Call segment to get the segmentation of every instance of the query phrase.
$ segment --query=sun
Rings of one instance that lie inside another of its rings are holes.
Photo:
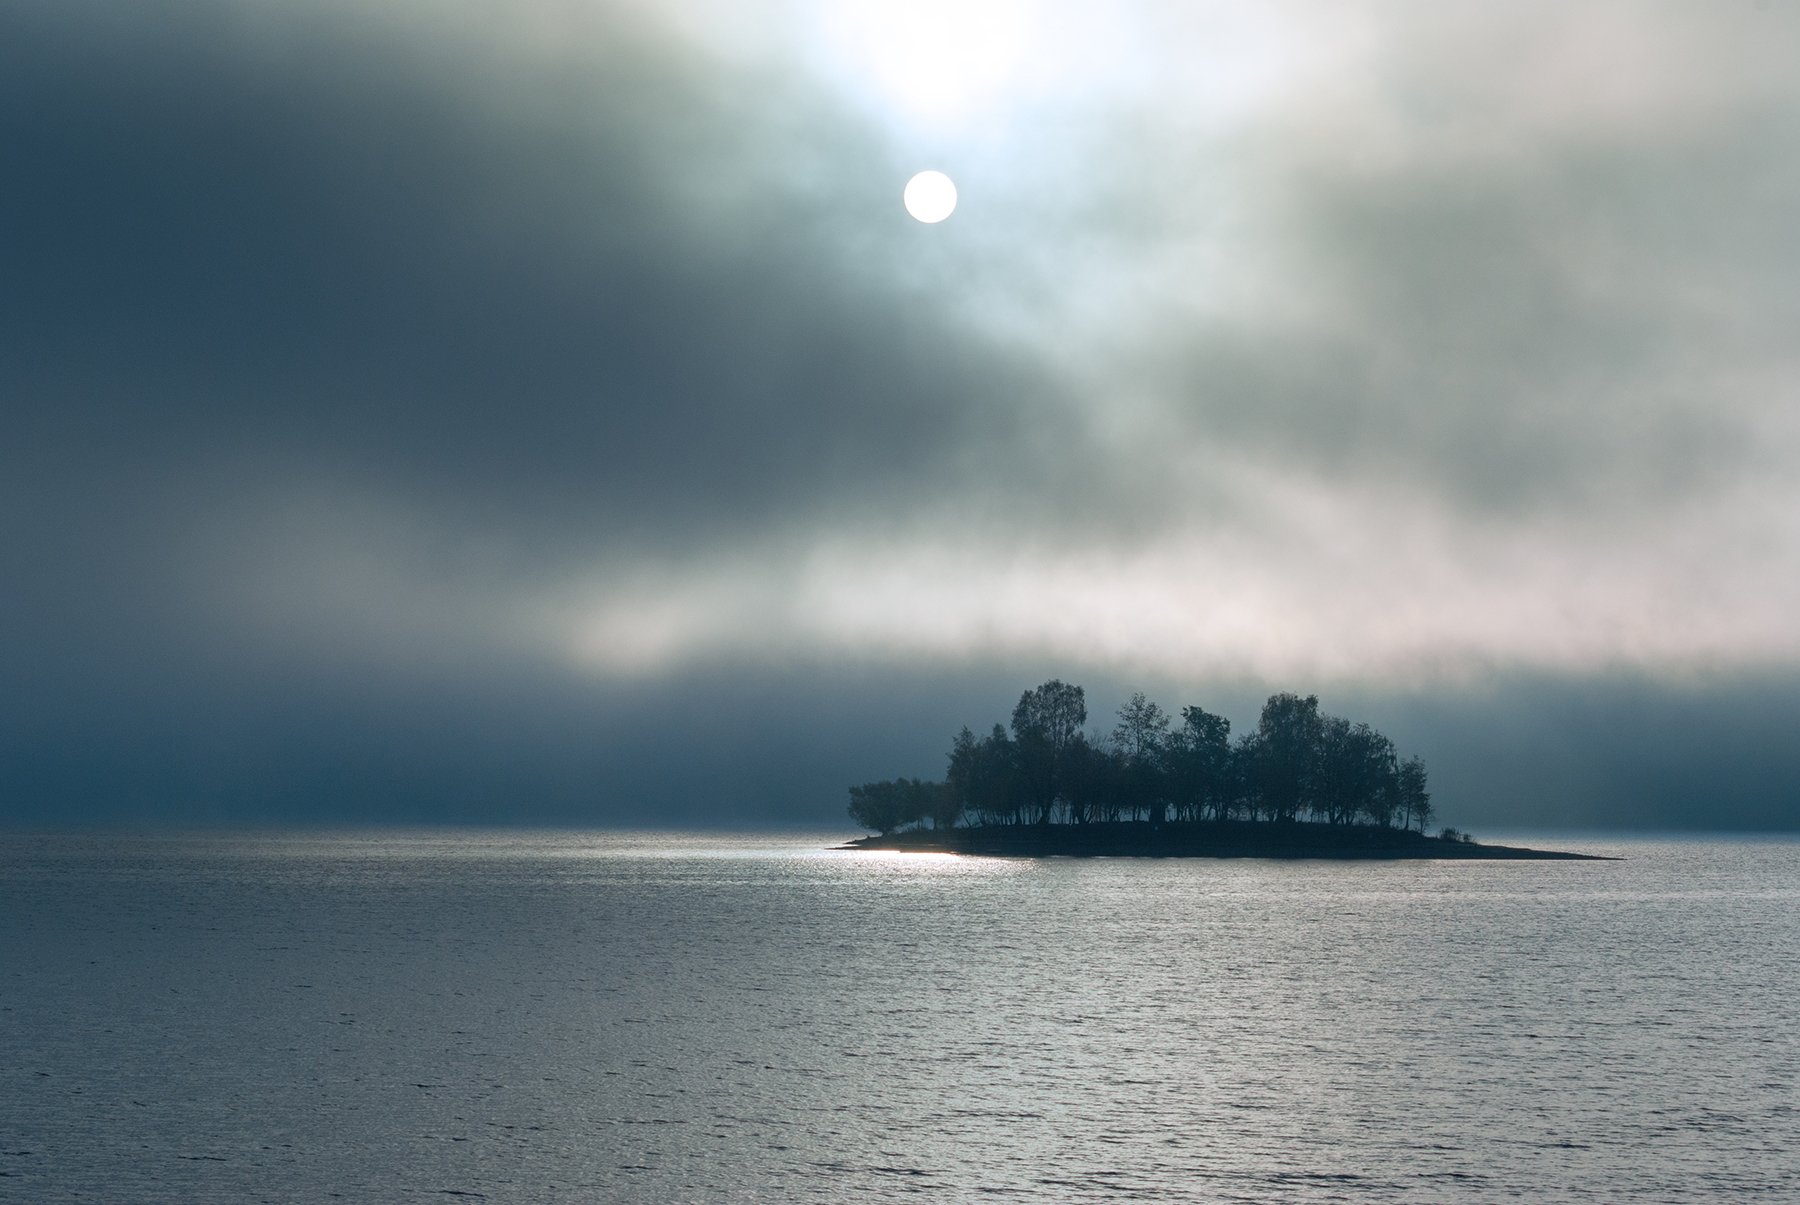
[[[908,213],[919,222],[930,224],[941,222],[951,215],[957,204],[957,191],[954,182],[941,171],[927,170],[914,175],[906,184],[903,194],[903,203]]]

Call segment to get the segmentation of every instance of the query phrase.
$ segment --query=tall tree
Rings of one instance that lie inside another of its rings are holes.
[[[1225,717],[1209,713],[1196,705],[1182,709],[1182,726],[1172,733],[1169,745],[1172,783],[1171,792],[1184,819],[1197,819],[1209,811],[1217,818],[1223,818],[1230,798],[1229,781],[1231,768],[1230,723]]]
[[[995,724],[989,734],[974,746],[969,763],[967,790],[970,804],[982,824],[1018,823],[1026,797],[1015,746],[1001,725]]]
[[[1236,789],[1236,802],[1246,819],[1271,818],[1268,800],[1270,796],[1263,788],[1263,780],[1268,762],[1263,749],[1263,739],[1259,730],[1254,730],[1240,735],[1233,747],[1231,763],[1233,783]]]
[[[1013,712],[1012,725],[1015,741],[1028,732],[1041,736],[1053,749],[1060,751],[1079,735],[1087,718],[1084,688],[1054,679],[1034,689],[1023,693]]]
[[[1342,823],[1354,812],[1356,804],[1353,730],[1349,721],[1339,716],[1322,715],[1319,722],[1318,747],[1311,793],[1307,802],[1314,820],[1323,820],[1329,823]]]
[[[946,785],[959,811],[973,811],[976,806],[973,790],[978,771],[978,760],[980,756],[980,745],[970,728],[965,725],[954,739],[948,758]]]
[[[1053,680],[1023,693],[1012,715],[1013,743],[1036,821],[1047,824],[1059,798],[1063,795],[1067,753],[1086,721],[1085,692],[1080,686]]]
[[[1119,720],[1113,732],[1113,740],[1129,758],[1136,760],[1151,759],[1160,754],[1169,732],[1170,719],[1160,706],[1148,700],[1142,692],[1134,692],[1128,701],[1119,709]]]
[[[1430,794],[1427,789],[1427,778],[1424,763],[1414,755],[1399,764],[1397,776],[1397,791],[1400,809],[1408,825],[1416,822],[1421,833],[1425,831],[1433,813]]]
[[[1363,769],[1363,789],[1362,812],[1372,823],[1385,827],[1391,826],[1401,806],[1397,752],[1391,739],[1365,725],[1358,725],[1358,732],[1366,732],[1361,762]]]
[[[919,807],[921,815],[931,820],[934,829],[954,828],[963,813],[964,806],[956,790],[947,782],[920,782],[917,788],[921,796]]]
[[[1295,820],[1302,809],[1312,807],[1316,789],[1322,726],[1318,698],[1283,692],[1270,696],[1263,706],[1254,740],[1249,743],[1249,777],[1262,811],[1272,819]]]
[[[1084,734],[1078,734],[1064,751],[1062,785],[1066,812],[1071,822],[1082,824],[1100,818],[1104,785],[1104,751],[1091,745]]]
[[[1111,822],[1119,821],[1130,800],[1124,756],[1109,741],[1090,748],[1090,787],[1093,797],[1092,813],[1096,819]]]
[[[1135,692],[1119,711],[1119,719],[1112,735],[1112,742],[1124,760],[1128,800],[1134,819],[1139,809],[1147,812],[1153,823],[1160,823],[1165,817],[1167,791],[1165,758],[1170,721],[1166,713],[1141,692]]]
[[[1339,716],[1324,716],[1320,726],[1320,744],[1314,800],[1315,815],[1331,823],[1349,824],[1361,817],[1380,825],[1391,824],[1396,805],[1396,759],[1392,741],[1365,723],[1352,724]]]
[[[850,800],[848,810],[851,817],[860,826],[874,830],[886,836],[909,820],[909,803],[906,780],[873,782],[849,788]]]

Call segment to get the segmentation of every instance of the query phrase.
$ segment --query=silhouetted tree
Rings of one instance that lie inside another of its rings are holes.
[[[1400,808],[1409,826],[1416,822],[1420,832],[1424,833],[1433,816],[1433,809],[1427,787],[1426,769],[1422,761],[1414,755],[1399,764],[1397,778],[1397,790]]]
[[[1119,709],[1119,719],[1113,733],[1113,740],[1128,758],[1135,760],[1151,759],[1159,754],[1168,735],[1170,723],[1169,717],[1158,705],[1147,700],[1143,692],[1134,692],[1126,703]]]
[[[1209,812],[1216,818],[1225,817],[1232,795],[1230,788],[1232,753],[1229,740],[1230,722],[1223,717],[1209,713],[1196,705],[1182,710],[1183,726],[1171,733],[1168,748],[1172,797],[1182,819],[1196,820]]]
[[[1258,731],[1253,730],[1240,735],[1233,747],[1232,756],[1233,777],[1238,792],[1237,805],[1247,819],[1269,818],[1264,809],[1265,796],[1260,783],[1266,761],[1262,752],[1263,738]]]
[[[886,835],[907,824],[921,825],[929,818],[935,827],[951,827],[960,808],[954,804],[954,794],[947,783],[900,777],[894,780],[868,783],[850,788],[849,814],[858,824]]]
[[[1157,704],[1148,701],[1142,692],[1135,692],[1119,711],[1119,720],[1112,734],[1112,743],[1123,759],[1127,803],[1134,819],[1140,810],[1146,813],[1154,824],[1164,821],[1167,794],[1164,757],[1169,731],[1169,718]]]
[[[1247,757],[1246,776],[1261,812],[1270,819],[1295,820],[1301,810],[1312,806],[1317,783],[1322,721],[1317,696],[1300,697],[1285,691],[1269,697],[1262,709],[1257,730],[1240,748]]]
[[[1130,799],[1125,760],[1121,752],[1108,742],[1098,745],[1091,745],[1089,759],[1090,790],[1093,801],[1093,813],[1096,819],[1108,822],[1116,822],[1121,819]]]
[[[1023,694],[1012,715],[1013,742],[1035,820],[1047,824],[1063,789],[1065,755],[1087,720],[1084,688],[1053,680]]]
[[[968,804],[982,824],[1001,824],[1018,823],[1025,801],[1024,783],[1017,764],[1016,749],[1002,726],[996,723],[986,738],[974,744],[968,756],[967,789]]]
[[[1318,746],[1309,801],[1313,819],[1333,823],[1343,823],[1354,814],[1356,808],[1354,753],[1352,746],[1352,727],[1348,720],[1336,716],[1320,715],[1318,729]]]
[[[1336,716],[1321,716],[1313,809],[1314,817],[1335,824],[1351,824],[1361,817],[1383,826],[1390,825],[1397,805],[1396,761],[1392,741],[1366,724],[1355,724]]]
[[[923,782],[919,784],[923,797],[920,803],[920,813],[930,819],[934,829],[954,828],[963,812],[963,804],[957,793],[947,781],[943,782]]]
[[[1062,788],[1066,812],[1071,823],[1083,824],[1102,818],[1102,796],[1104,788],[1104,751],[1091,746],[1085,734],[1078,733],[1064,751]]]
[[[998,723],[980,739],[967,726],[957,733],[949,752],[944,783],[902,779],[851,787],[850,813],[860,824],[887,834],[907,824],[952,828],[966,816],[979,825],[1116,822],[1126,817],[1163,823],[1172,804],[1182,822],[1243,816],[1293,822],[1303,814],[1326,823],[1426,826],[1433,816],[1423,763],[1416,757],[1399,762],[1392,741],[1366,724],[1322,714],[1317,697],[1275,693],[1264,703],[1257,727],[1232,743],[1230,722],[1199,707],[1185,707],[1177,729],[1162,708],[1135,691],[1119,711],[1117,725],[1103,741],[1094,742],[1082,730],[1087,713],[1083,688],[1053,680],[1023,694],[1013,712],[1011,732]]]
[[[1034,689],[1023,693],[1013,712],[1012,724],[1015,740],[1025,731],[1040,734],[1058,752],[1079,736],[1087,718],[1084,689],[1078,685],[1070,685],[1054,679]]]
[[[980,746],[971,729],[965,725],[959,732],[954,740],[949,754],[946,772],[946,785],[959,810],[973,812],[976,807],[973,789],[978,770],[977,765],[981,753]]]
[[[1366,793],[1362,806],[1363,813],[1372,823],[1389,828],[1401,810],[1398,756],[1392,741],[1384,735],[1371,730],[1364,761],[1366,780]],[[1367,725],[1358,725],[1358,729],[1367,729]]]
[[[909,803],[904,780],[873,782],[850,787],[849,815],[858,825],[877,831],[884,836],[890,834],[908,820],[907,812]]]
[[[1243,737],[1239,743],[1231,747],[1227,758],[1217,815],[1221,819],[1231,819],[1235,817],[1254,818],[1256,814],[1256,802],[1250,781],[1250,768],[1243,747]]]

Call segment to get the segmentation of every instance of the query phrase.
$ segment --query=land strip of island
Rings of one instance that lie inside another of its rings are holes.
[[[850,787],[850,817],[875,833],[840,848],[1020,857],[1077,856],[1349,859],[1610,860],[1593,855],[1479,843],[1455,828],[1427,831],[1435,814],[1421,758],[1400,758],[1392,741],[1369,726],[1322,713],[1316,696],[1272,695],[1264,705],[1256,728],[1231,741],[1229,720],[1198,707],[1183,707],[1178,728],[1160,707],[1136,693],[1121,709],[1111,734],[1089,736],[1084,688],[1054,680],[1021,695],[1009,729],[997,723],[984,738],[964,726],[951,747],[945,781],[899,778]]]
[[[915,830],[868,836],[847,842],[839,848],[850,850],[933,852],[995,857],[1182,857],[1361,860],[1451,859],[1476,860],[1611,860],[1596,855],[1491,844],[1370,825],[1339,826],[1303,821],[1288,823],[1253,820],[1170,822],[1157,826],[1130,822],[963,827]]]

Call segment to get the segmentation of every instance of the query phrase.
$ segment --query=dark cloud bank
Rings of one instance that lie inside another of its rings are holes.
[[[1750,321],[1725,315],[1701,333],[1754,368],[1793,309],[1792,247],[1758,224],[1800,189],[1772,178],[1800,140],[1780,98],[1698,159],[1668,144],[1534,171],[1550,215],[1427,165],[1347,177],[1313,163],[1306,202],[1269,208],[1320,272],[1314,303],[1377,314],[1382,329],[1199,330],[1154,306],[1112,342],[1157,417],[1153,436],[1111,439],[1078,374],[895,283],[939,250],[891,211],[906,164],[867,117],[764,63],[728,62],[628,11],[593,18],[589,52],[545,57],[481,43],[487,29],[255,6],[67,4],[0,15],[0,511],[0,819],[20,823],[837,823],[847,781],[936,771],[953,730],[1003,718],[1020,689],[1054,675],[1088,684],[1097,722],[1131,689],[1227,712],[1241,729],[1269,689],[1318,690],[1328,709],[1372,720],[1429,763],[1445,820],[1475,826],[1790,829],[1800,823],[1800,680],[1787,647],[1727,664],[1487,657],[1436,679],[1368,672],[1279,679],[1068,650],[809,646],[784,629],[623,674],[598,671],[539,635],[540,601],[738,559],[781,567],[819,542],[937,534],[988,549],[997,568],[1015,547],[1125,547],[1200,513],[1146,514],[1146,491],[1184,481],[1176,444],[1336,486],[1399,479],[1460,521],[1602,528],[1789,467],[1757,432],[1768,412],[1683,399],[1701,370],[1639,281],[1640,256],[1598,284],[1543,236],[1572,208],[1564,188],[1593,189],[1611,235],[1675,259],[1657,281],[1754,260]],[[1703,237],[1681,215],[1684,170],[1742,183],[1721,211],[1735,226]],[[1123,259],[1147,253],[1157,202],[1140,196],[1104,245]],[[1664,392],[1627,400],[1606,373],[1627,362]],[[1126,138],[1108,161],[1123,172],[1156,154]],[[1430,344],[1428,357],[1393,353],[1400,336]],[[1189,506],[1228,505],[1189,480]],[[1568,404],[1570,380],[1607,380]]]

